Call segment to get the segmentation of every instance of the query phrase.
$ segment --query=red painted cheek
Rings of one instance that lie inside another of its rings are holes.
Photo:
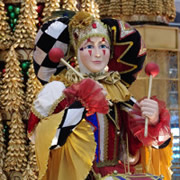
[[[92,54],[92,50],[88,50],[89,55],[91,56]]]
[[[106,55],[106,50],[103,50],[103,54]]]

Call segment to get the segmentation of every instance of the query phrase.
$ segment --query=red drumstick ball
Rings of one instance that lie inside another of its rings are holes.
[[[57,63],[59,63],[61,58],[65,57],[64,56],[64,51],[63,53],[62,49],[58,48],[53,48],[49,51],[49,55],[48,53],[49,57],[49,58],[52,62]]]
[[[152,62],[148,63],[145,67],[145,72],[148,76],[152,75],[154,77],[158,75],[159,71],[159,67],[156,63]]]

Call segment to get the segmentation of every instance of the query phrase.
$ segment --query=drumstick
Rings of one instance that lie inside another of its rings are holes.
[[[64,55],[64,51],[63,53],[62,49],[58,48],[52,48],[49,52],[49,54],[48,54],[51,61],[55,63],[59,63],[60,61],[65,65],[68,67],[82,79],[86,79],[81,75],[83,74],[80,73],[67,62],[63,59]],[[108,100],[109,105],[112,106],[113,104]]]
[[[150,99],[151,95],[152,86],[152,82],[153,76],[154,78],[157,74],[158,76],[159,70],[159,66],[155,63],[151,62],[147,64],[145,68],[145,71],[146,73],[149,77],[149,83],[148,94],[147,99]],[[148,135],[148,117],[145,118],[145,123],[144,136],[147,137]]]
[[[84,78],[81,73],[80,73],[67,62],[63,59],[64,55],[64,51],[63,53],[62,49],[58,48],[52,48],[49,52],[49,58],[52,62],[57,63],[61,62],[66,66],[68,67],[74,72],[82,79],[84,79]]]

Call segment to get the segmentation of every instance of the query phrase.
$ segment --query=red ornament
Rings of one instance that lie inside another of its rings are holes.
[[[64,56],[64,51],[63,53],[62,49],[58,48],[52,48],[49,52],[49,59],[53,62],[55,63],[59,63],[61,58],[65,57]]]
[[[96,23],[93,23],[92,26],[95,30],[97,27]]]
[[[152,62],[148,63],[145,67],[145,72],[148,76],[152,75],[154,77],[158,75],[159,71],[159,66],[155,63]]]
[[[6,71],[6,69],[3,69],[2,71],[3,75]]]
[[[41,14],[43,10],[44,6],[45,5],[41,4],[39,6],[38,4],[36,11],[39,13],[37,14]]]

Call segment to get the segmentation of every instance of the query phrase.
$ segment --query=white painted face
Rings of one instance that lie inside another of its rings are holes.
[[[93,37],[89,38],[84,41],[83,42],[78,50],[78,60],[80,68],[80,71],[84,73],[93,73],[102,72],[107,65],[109,61],[110,55],[110,47],[109,43],[105,38],[99,37]]]

